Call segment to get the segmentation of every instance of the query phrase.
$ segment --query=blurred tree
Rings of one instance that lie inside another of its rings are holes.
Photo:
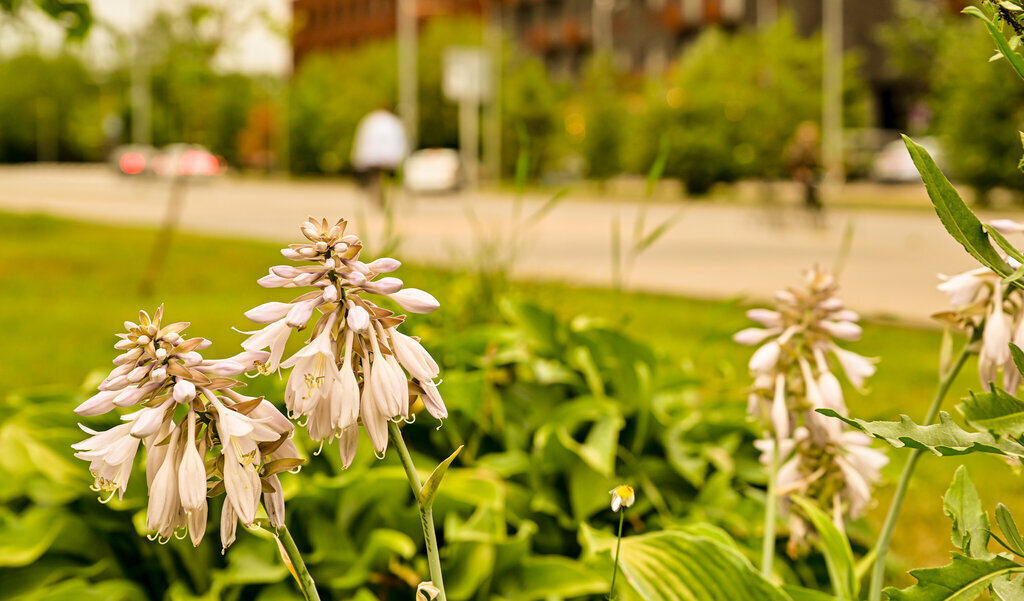
[[[918,88],[915,100],[927,108],[919,111],[932,116],[929,130],[940,138],[943,148],[957,151],[944,154],[954,178],[968,185],[974,190],[977,203],[986,204],[993,188],[1002,187],[1017,191],[1024,190],[1024,178],[1016,167],[1021,150],[1020,140],[1013,130],[1024,128],[1024,87],[1006,83],[1006,65],[1000,60],[990,63],[984,60],[993,54],[992,42],[987,33],[967,17],[951,14],[926,2],[903,0],[897,4],[897,20],[879,31],[879,35],[889,49],[889,67],[896,75],[915,81]]]
[[[103,135],[99,101],[100,91],[93,77],[78,58],[67,53],[50,58],[34,52],[28,52],[0,62],[0,81],[17,83],[0,87],[0,162],[15,162],[36,160],[67,161],[96,160],[102,158]]]
[[[16,17],[20,16],[23,10],[30,5],[36,7],[49,16],[64,29],[68,38],[74,40],[81,40],[87,35],[92,25],[92,15],[89,2],[84,0],[0,0],[0,11]]]
[[[526,159],[525,174],[528,178],[535,178],[554,163],[554,147],[561,135],[560,122],[564,94],[552,83],[542,62],[534,57],[511,57],[503,72],[504,76],[501,83],[502,103],[502,172],[506,175],[515,174],[520,159]]]
[[[621,156],[627,123],[627,116],[621,92],[618,88],[617,76],[611,55],[596,55],[588,64],[582,86],[581,101],[583,106],[582,141],[582,153],[586,163],[586,176],[602,181],[621,172],[622,168]],[[567,122],[567,128],[572,128],[572,124]]]
[[[669,149],[665,174],[683,180],[690,194],[705,194],[715,182],[729,182],[744,177],[773,178],[785,174],[783,150],[799,123],[807,121],[821,122],[821,38],[799,38],[789,18],[781,18],[769,29],[728,35],[715,29],[705,32],[680,57],[668,88],[652,83],[647,113],[641,116],[639,126],[631,129],[639,138],[631,144],[634,154],[629,163],[634,170],[642,171],[653,162],[663,138]],[[865,88],[856,70],[857,57],[849,57],[844,76],[844,121],[849,128],[864,124],[869,116]]]

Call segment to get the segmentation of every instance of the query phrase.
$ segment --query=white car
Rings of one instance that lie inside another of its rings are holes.
[[[404,185],[409,191],[417,193],[439,193],[457,190],[463,182],[462,168],[457,151],[449,148],[432,148],[417,151],[411,154],[404,163]]]
[[[873,179],[883,182],[902,183],[914,183],[920,181],[920,176],[902,139],[887,143],[874,159],[871,172]],[[923,147],[940,166],[943,162],[941,149],[936,138],[924,137],[914,140]]]

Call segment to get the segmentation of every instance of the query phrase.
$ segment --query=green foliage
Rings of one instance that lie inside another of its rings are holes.
[[[958,426],[946,412],[939,412],[940,424],[919,425],[906,415],[902,415],[899,422],[879,421],[869,421],[853,418],[847,418],[829,409],[818,409],[819,413],[840,419],[855,428],[882,440],[897,448],[911,448],[930,451],[936,455],[948,456],[961,455],[978,452],[1000,455],[1024,456],[1024,446],[1007,439],[997,439],[990,434],[981,432],[970,432]]]
[[[921,176],[932,203],[941,221],[952,237],[964,247],[967,252],[981,263],[1001,275],[1007,276],[1013,273],[1008,264],[993,248],[979,220],[966,205],[926,150],[904,135],[904,141]],[[1018,281],[1017,286],[1024,286]]]
[[[552,83],[542,61],[534,57],[510,57],[505,67],[501,83],[502,97],[502,172],[506,175],[521,173],[527,179],[533,179],[554,165],[556,154],[556,146],[560,136],[561,105],[564,93]],[[519,168],[518,162],[522,157],[527,163]]]
[[[788,19],[782,18],[770,29],[727,34],[713,29],[703,33],[679,58],[668,88],[653,84],[648,95],[648,110],[634,130],[639,139],[631,145],[635,152],[630,164],[634,171],[644,171],[655,159],[660,141],[664,136],[669,146],[665,175],[683,180],[691,193],[705,193],[715,182],[727,182],[746,177],[779,177],[788,173],[783,151],[801,121],[820,122],[821,92],[821,42],[819,38],[801,39]],[[847,87],[845,92],[846,124],[851,127],[865,122],[864,87],[854,68],[855,62],[852,58],[844,77]]]
[[[989,559],[974,559],[954,552],[952,563],[943,567],[911,570],[910,574],[919,581],[914,586],[901,590],[890,588],[885,591],[891,601],[970,601],[980,596],[990,586],[1001,579],[1024,571],[1024,567],[1002,556],[994,556]]]
[[[92,13],[89,2],[85,0],[16,0],[0,0],[0,13],[5,13],[18,17],[22,16],[25,5],[32,4],[60,25],[65,31],[67,38],[74,41],[79,41],[86,37],[92,25]]]
[[[584,130],[581,146],[582,154],[586,163],[586,176],[598,180],[603,180],[622,172],[622,157],[623,145],[628,125],[628,118],[621,93],[617,87],[617,78],[611,56],[598,55],[592,58],[586,68],[581,93],[582,110],[584,122]]]
[[[858,599],[859,583],[855,574],[854,560],[849,541],[845,535],[838,529],[827,514],[808,499],[798,497],[793,499],[802,512],[807,516],[817,532],[831,582],[837,599],[844,601],[854,601]]]
[[[953,525],[951,538],[954,545],[970,558],[989,559],[994,555],[987,550],[989,538],[989,522],[987,513],[983,511],[977,490],[970,478],[965,466],[959,466],[944,499],[944,512],[951,518]]]
[[[761,576],[726,536],[717,535],[713,538],[684,531],[667,531],[622,538],[620,567],[630,587],[645,601],[683,601],[693,599],[755,599],[769,601],[788,601],[790,597]],[[597,534],[586,528],[581,532],[585,554],[611,554],[615,547],[615,536]]]

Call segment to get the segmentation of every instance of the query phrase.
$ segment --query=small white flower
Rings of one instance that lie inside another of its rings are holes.
[[[414,288],[406,288],[397,292],[387,295],[404,309],[413,313],[429,313],[437,309],[440,305],[436,298],[422,290]]]
[[[620,485],[608,492],[612,495],[611,506],[612,511],[617,512],[623,508],[627,508],[633,505],[635,501],[635,493],[633,488],[627,485]]]
[[[269,348],[270,355],[264,369],[267,373],[277,371],[279,364],[292,329],[283,318],[268,325],[261,330],[249,332],[250,336],[240,345],[247,351],[258,351]]]

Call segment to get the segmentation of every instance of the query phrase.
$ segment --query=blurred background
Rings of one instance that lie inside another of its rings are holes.
[[[137,473],[123,501],[97,504],[86,465],[71,456],[70,444],[82,438],[72,411],[107,372],[120,323],[164,302],[169,320],[191,320],[189,334],[214,340],[211,356],[232,356],[248,326],[241,313],[259,303],[291,298],[255,285],[307,216],[349,219],[369,258],[393,254],[405,263],[398,277],[437,296],[443,309],[407,322],[441,364],[450,418],[439,431],[426,422],[409,426],[410,445],[424,470],[466,443],[438,498],[442,549],[451,600],[602,599],[611,571],[607,554],[593,553],[591,529],[612,531],[607,491],[622,480],[635,484],[640,498],[626,521],[629,533],[707,523],[726,531],[754,558],[758,552],[764,480],[752,443],[759,432],[745,416],[748,350],[731,343],[731,334],[748,325],[744,312],[818,263],[836,268],[847,304],[870,317],[855,351],[883,358],[867,396],[847,390],[851,414],[869,419],[923,414],[934,385],[941,334],[927,316],[946,307],[934,276],[974,267],[936,220],[899,133],[922,142],[985,216],[1020,216],[1024,178],[1018,170],[1024,89],[1008,80],[983,28],[959,15],[966,2],[951,0],[264,0],[239,1],[0,0],[0,438],[0,599],[289,599],[295,591],[270,538],[245,532],[225,556],[218,553],[215,525],[199,550],[178,539],[163,546],[145,539],[145,481]],[[311,464],[285,482],[290,525],[325,599],[409,599],[427,571],[419,526],[401,467],[393,456],[378,463],[365,445],[352,469],[342,471],[336,449],[298,440]],[[948,532],[940,501],[956,463],[925,457],[896,537],[891,581],[906,585],[905,567],[947,563]],[[1024,487],[995,459],[970,458],[986,505],[1019,497]],[[813,550],[787,559],[779,538],[780,571],[791,582],[823,587],[825,564]],[[849,531],[859,553],[882,518],[902,456],[894,450],[877,508]],[[259,378],[248,389],[278,402],[284,385],[276,378]],[[956,385],[962,395],[977,384],[968,369]],[[94,429],[116,424],[115,416],[85,420]]]

